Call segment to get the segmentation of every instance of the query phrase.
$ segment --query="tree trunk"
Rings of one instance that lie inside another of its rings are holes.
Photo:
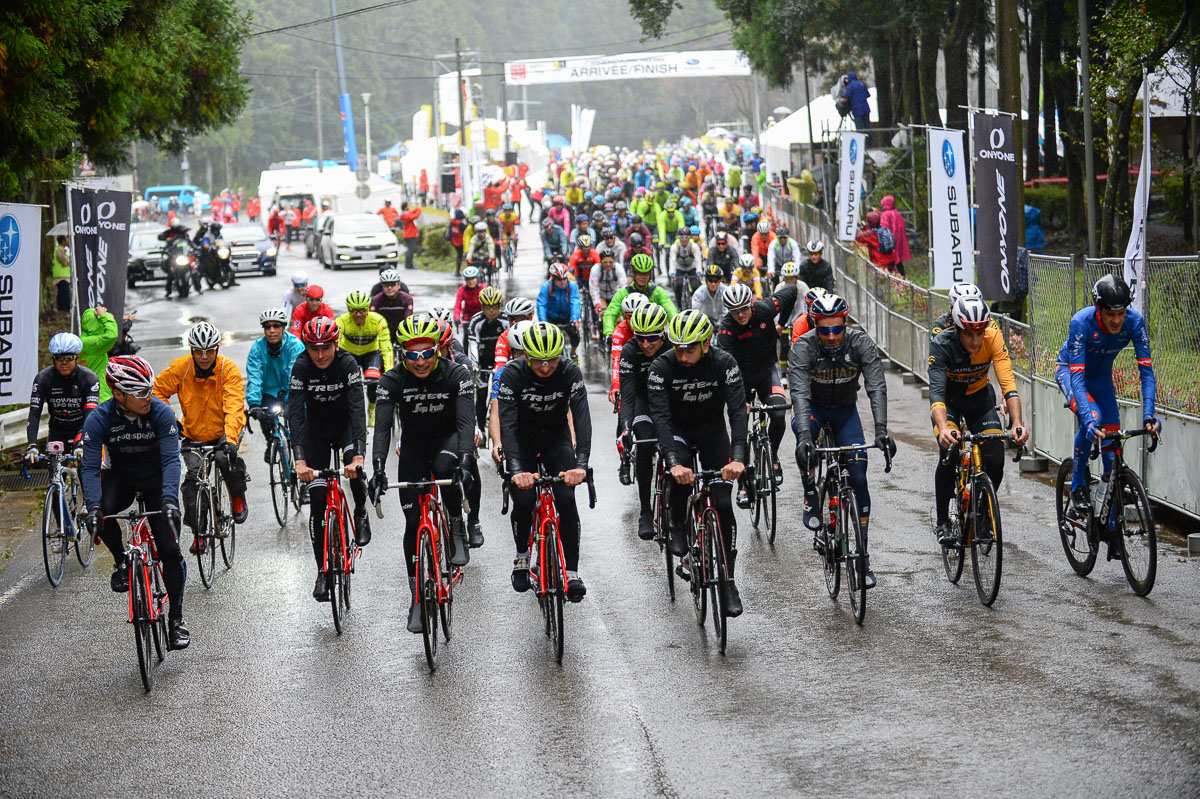
[[[978,12],[978,0],[960,0],[953,12],[947,35],[944,40],[943,53],[945,67],[947,127],[965,130],[967,126],[967,112],[962,106],[969,104],[968,91],[969,80],[968,65],[968,54],[972,24]],[[979,105],[984,104],[981,96]]]
[[[1055,0],[1043,4],[1043,11],[1036,23],[1042,30],[1042,53],[1043,65],[1042,72],[1044,131],[1043,157],[1044,173],[1047,177],[1062,175],[1057,147],[1058,143],[1058,128],[1056,117],[1057,103],[1049,72],[1060,56],[1062,41],[1061,19],[1053,28],[1050,23],[1051,7],[1061,5]],[[1061,7],[1056,13],[1061,17]]]
[[[1068,193],[1068,227],[1071,238],[1077,242],[1087,241],[1087,224],[1084,189],[1083,114],[1077,106],[1078,90],[1075,63],[1078,56],[1078,35],[1074,36],[1075,44],[1066,47],[1064,54],[1062,41],[1071,41],[1075,25],[1071,24],[1069,30],[1063,31],[1066,20],[1062,3],[1047,2],[1046,9],[1047,48],[1051,40],[1055,42],[1053,47],[1045,51],[1045,75],[1054,95],[1055,106],[1059,110]],[[1051,38],[1050,31],[1056,32]]]
[[[1032,180],[1040,177],[1039,162],[1039,119],[1041,99],[1041,50],[1042,44],[1040,27],[1033,20],[1030,4],[1026,3],[1026,47],[1027,69],[1029,85],[1026,106],[1027,116],[1025,134],[1025,180]],[[1048,137],[1045,141],[1047,149],[1053,145]]]
[[[942,126],[942,121],[939,112],[936,81],[940,39],[940,28],[931,22],[926,22],[920,32],[918,66],[921,118],[925,125]]]
[[[896,67],[893,40],[881,33],[875,39],[871,50],[875,76],[877,108],[879,119],[878,125],[883,128],[893,127],[895,123],[895,94],[893,90],[896,79]]]
[[[900,47],[900,53],[902,66],[902,106],[901,119],[905,122],[911,124],[920,122],[920,89],[917,71],[917,39],[912,29],[904,28],[901,30]]]

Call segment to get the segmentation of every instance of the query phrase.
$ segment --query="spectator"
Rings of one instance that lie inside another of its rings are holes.
[[[847,81],[844,90],[844,95],[851,101],[851,112],[857,130],[867,130],[870,126],[870,108],[868,103],[869,91],[863,82],[859,80],[856,72],[851,71],[846,75]],[[870,144],[868,135],[868,145]]]
[[[867,250],[868,257],[874,265],[892,271],[894,263],[894,252],[883,253],[880,248],[880,244],[878,231],[880,227],[880,214],[876,211],[870,211],[862,224],[862,228],[855,237],[856,244],[864,246]]]
[[[420,204],[424,206],[428,203],[429,181],[426,169],[422,168],[420,172],[418,183],[418,192]]]
[[[261,202],[259,197],[255,195],[250,198],[246,206],[249,221],[256,222],[261,214]]]
[[[455,209],[454,216],[449,222],[446,233],[447,238],[456,252],[456,276],[460,275],[464,256],[464,234],[467,222],[463,208]]]
[[[58,311],[67,312],[71,311],[71,283],[70,252],[67,245],[68,237],[60,234],[57,238],[57,245],[53,251],[52,262],[52,280],[56,288],[56,307]]]
[[[905,269],[904,265],[911,257],[905,224],[903,217],[895,208],[895,199],[893,195],[886,195],[881,202],[882,212],[880,216],[881,226],[886,228],[891,232],[895,242],[893,254],[895,269],[901,276],[905,275]]]
[[[392,205],[391,200],[385,200],[382,208],[377,211],[377,215],[381,216],[390,229],[394,229],[399,218],[400,214]]]
[[[105,374],[110,351],[119,338],[120,330],[114,315],[101,305],[83,311],[81,319],[81,338],[84,346],[78,362],[99,375]],[[106,381],[100,380],[100,401],[104,402],[112,396]]]
[[[420,232],[415,222],[421,215],[422,209],[419,205],[410,209],[409,205],[406,201],[402,206],[402,211],[399,217],[403,225],[402,235],[406,249],[405,260],[406,269],[414,269],[413,259],[419,244]]]

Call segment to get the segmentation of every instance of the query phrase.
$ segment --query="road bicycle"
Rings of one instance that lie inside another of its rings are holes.
[[[423,619],[423,642],[429,670],[434,671],[438,666],[438,628],[439,618],[445,640],[450,641],[453,615],[453,587],[462,580],[462,568],[451,564],[449,550],[443,543],[451,540],[451,529],[448,515],[440,498],[440,488],[457,484],[463,497],[464,512],[467,511],[466,493],[458,480],[450,478],[419,481],[406,481],[393,484],[396,489],[415,489],[420,491],[420,520],[417,533],[415,600],[421,607]],[[375,500],[377,515],[382,518],[381,490]]]
[[[1156,529],[1147,493],[1136,471],[1128,466],[1124,458],[1122,442],[1135,437],[1149,435],[1153,438],[1146,452],[1153,452],[1159,444],[1159,437],[1142,428],[1107,432],[1104,438],[1093,441],[1090,461],[1101,456],[1101,444],[1115,455],[1108,480],[1093,479],[1089,469],[1088,482],[1092,489],[1093,504],[1086,517],[1077,513],[1070,500],[1074,459],[1066,457],[1060,466],[1056,481],[1056,501],[1059,534],[1069,563],[1078,575],[1087,576],[1095,567],[1100,541],[1106,540],[1115,557],[1118,552],[1126,578],[1135,595],[1147,596],[1153,588],[1156,577],[1157,551]]]
[[[236,545],[236,529],[231,499],[223,479],[216,473],[216,455],[222,444],[182,443],[181,453],[195,453],[201,458],[201,466],[196,472],[197,482],[193,499],[196,527],[193,531],[194,552],[197,558],[202,585],[206,588],[211,588],[215,578],[216,552],[219,547],[226,570],[233,568]]]
[[[815,452],[821,456],[817,480],[820,487],[818,506],[821,515],[821,526],[817,536],[827,590],[831,598],[836,600],[840,589],[842,569],[844,565],[848,597],[855,623],[861,627],[865,618],[867,590],[866,573],[869,555],[856,498],[850,476],[850,462],[857,452],[875,448],[874,444],[839,446],[832,444],[833,436],[828,426],[822,428]],[[891,471],[891,457],[887,450],[883,450],[886,473]]]
[[[990,607],[997,597],[1001,582],[1003,546],[1001,515],[993,484],[983,469],[980,444],[990,441],[1013,441],[1012,435],[1005,433],[967,433],[960,434],[959,440],[947,453],[942,463],[957,460],[954,481],[954,493],[949,510],[949,521],[955,536],[955,544],[941,546],[944,570],[951,583],[957,584],[963,570],[965,551],[970,549],[973,575],[979,599],[984,606]],[[1014,462],[1020,460],[1025,447],[1019,447]]]
[[[330,603],[336,632],[341,635],[346,626],[346,618],[351,606],[351,580],[360,550],[356,543],[355,530],[347,499],[341,482],[342,474],[340,469],[334,468],[317,472],[315,477],[326,481],[327,488],[324,521],[322,572],[326,575],[326,584],[330,593]],[[363,478],[363,471],[360,466],[357,471],[358,478]],[[336,465],[340,453],[335,450],[334,461]]]
[[[161,565],[148,519],[164,511],[147,511],[141,493],[136,496],[136,510],[128,513],[108,515],[103,520],[125,521],[130,527],[130,540],[124,552],[128,571],[128,621],[133,626],[140,674],[144,688],[147,693],[153,689],[156,664],[162,662],[169,647],[167,616],[164,606],[167,600]],[[178,540],[179,533],[168,514],[167,521],[173,535]]]
[[[66,453],[63,441],[48,441],[46,453],[38,457],[38,464],[46,464],[49,471],[49,482],[44,496],[41,529],[45,570],[50,584],[55,587],[60,584],[64,575],[67,558],[72,547],[81,566],[85,568],[91,563],[95,545],[95,537],[87,529],[77,468],[79,458],[73,453]],[[23,464],[22,475],[25,480],[31,479],[27,469]]]
[[[726,650],[728,627],[728,617],[725,600],[729,578],[725,556],[724,535],[712,496],[711,485],[723,481],[721,470],[697,470],[693,468],[694,480],[692,491],[687,500],[685,516],[687,527],[687,551],[676,571],[679,577],[689,583],[698,625],[704,626],[710,601],[712,622],[720,653],[724,654]],[[692,466],[696,466],[696,457],[693,451]],[[737,548],[731,540],[731,550]]]
[[[531,530],[526,550],[530,553],[530,576],[534,578],[534,592],[542,611],[545,635],[550,639],[556,662],[562,663],[564,647],[564,604],[567,588],[567,567],[559,531],[559,516],[554,500],[553,487],[564,483],[564,478],[548,475],[541,466],[533,487],[537,493]],[[596,500],[592,469],[588,467],[585,481],[589,491],[589,507],[594,508]],[[511,474],[505,476],[502,514],[507,514],[509,505]]]
[[[514,268],[516,251],[516,240],[512,237],[506,237],[503,252],[503,259],[506,272],[508,276],[512,276]]]
[[[656,450],[652,463],[652,472],[651,503],[654,537],[665,559],[667,590],[672,603],[676,599],[675,585],[675,569],[674,558],[668,545],[670,520],[669,509],[669,481],[673,481],[666,466],[666,462]],[[640,446],[652,446],[657,448],[657,439],[635,439],[633,460],[636,464],[636,448]]]
[[[748,447],[751,461],[748,465],[744,483],[750,496],[753,526],[757,529],[766,529],[769,543],[774,544],[777,531],[777,517],[776,513],[778,488],[774,474],[774,460],[769,432],[769,416],[771,409],[756,401],[750,408],[751,420],[748,438]]]
[[[268,434],[263,424],[264,432],[270,436],[267,446],[267,459],[273,508],[275,516],[280,527],[285,526],[292,511],[300,512],[303,494],[297,480],[293,458],[290,446],[290,433],[283,408],[277,405],[269,408],[271,429]]]

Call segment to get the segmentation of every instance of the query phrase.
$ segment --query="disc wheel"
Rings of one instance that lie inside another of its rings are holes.
[[[431,672],[438,668],[438,642],[437,578],[438,564],[435,559],[430,531],[426,528],[422,530],[418,555],[418,576],[423,630],[422,634],[427,663]]]
[[[837,526],[838,522],[838,514],[834,513],[830,505],[831,487],[826,480],[822,485],[819,496],[818,513],[820,514],[821,524],[818,534],[822,537],[823,555],[823,569],[827,591],[831,599],[836,599],[840,591],[842,547]]]
[[[145,581],[145,572],[142,562],[131,562],[129,567],[130,573],[130,591],[134,594],[131,600],[133,609],[133,624],[140,674],[145,691],[150,693],[154,684],[154,669],[151,652],[153,635],[152,624],[150,619],[148,587]]]
[[[214,580],[216,549],[216,542],[214,537],[217,521],[210,494],[207,490],[202,489],[196,492],[196,519],[198,528],[195,532],[195,541],[200,548],[196,553],[202,585],[207,589],[211,588]]]
[[[1116,533],[1122,549],[1122,563],[1127,580],[1134,593],[1140,596],[1147,596],[1153,588],[1156,576],[1157,560],[1157,546],[1155,525],[1147,494],[1135,472],[1127,467],[1122,469],[1116,487],[1120,492],[1113,497],[1121,502],[1116,507]]]
[[[725,599],[725,591],[728,580],[725,561],[723,541],[718,518],[713,510],[705,513],[705,541],[704,545],[706,566],[704,577],[707,583],[712,610],[711,614],[713,627],[720,653],[725,654],[727,641],[728,621]]]
[[[272,501],[275,517],[280,527],[286,526],[290,513],[289,504],[291,489],[286,471],[281,448],[278,441],[273,440],[270,444],[268,450],[269,476]]]
[[[1068,561],[1075,573],[1081,576],[1087,576],[1094,568],[1097,557],[1097,549],[1093,537],[1089,535],[1090,513],[1087,518],[1077,518],[1071,503],[1071,490],[1073,467],[1073,458],[1066,458],[1060,465],[1056,479],[1055,490],[1058,530],[1063,548]]]
[[[990,607],[997,597],[1001,582],[1002,570],[1002,535],[1001,514],[992,483],[986,474],[979,474],[975,479],[972,501],[974,508],[969,522],[971,526],[970,538],[972,569],[979,599],[984,606]]]
[[[63,517],[63,506],[61,488],[57,483],[51,483],[47,489],[44,501],[41,529],[45,570],[50,584],[55,587],[59,585],[63,577],[70,544],[65,532],[65,521]]]
[[[846,538],[846,581],[851,608],[855,623],[861,626],[865,617],[867,600],[866,573],[867,558],[866,543],[864,539],[856,499],[852,490],[845,490],[841,498],[841,522]]]

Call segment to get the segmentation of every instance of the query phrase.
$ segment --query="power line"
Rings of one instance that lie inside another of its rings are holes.
[[[589,43],[572,45],[572,50],[588,49],[595,48],[616,46],[628,44],[641,44],[646,40],[642,38],[602,43]],[[563,51],[562,47],[552,49],[530,50],[526,49],[512,50],[489,50],[489,52],[498,54],[511,53],[527,56],[533,53],[559,53]],[[668,33],[663,37],[686,33],[704,27],[722,22],[724,20],[719,18]]]
[[[283,32],[342,19],[361,14],[416,2],[416,0],[391,0],[386,2],[353,10],[347,11],[313,20],[272,29],[266,29],[250,34],[250,38]]]

